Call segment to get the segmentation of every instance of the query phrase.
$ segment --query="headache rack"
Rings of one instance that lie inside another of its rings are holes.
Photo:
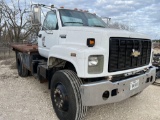
[[[141,67],[149,64],[150,63],[151,49],[151,40],[147,39],[129,38],[115,37],[111,37],[109,41],[110,43],[109,54],[109,58],[108,71],[110,72],[114,72],[118,71],[131,69],[134,68]],[[138,57],[132,56],[132,54],[134,50],[135,50],[141,53],[140,54]]]

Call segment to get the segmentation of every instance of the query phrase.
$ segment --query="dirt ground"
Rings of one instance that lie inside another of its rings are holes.
[[[155,48],[154,51],[155,54],[160,53],[160,49],[159,48]]]
[[[13,59],[8,59],[7,61],[1,60],[0,63],[0,120],[58,120],[54,111],[53,111],[51,102],[50,97],[50,91],[48,90],[47,83],[40,84],[38,80],[31,76],[32,77],[23,78],[19,77],[15,68],[15,60]],[[128,99],[118,103],[110,104],[103,105],[89,108],[87,115],[85,119],[86,120],[160,120],[160,86],[157,86],[151,85],[146,89],[139,95]]]

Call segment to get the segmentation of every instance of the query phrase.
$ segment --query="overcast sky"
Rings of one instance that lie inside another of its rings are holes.
[[[89,12],[96,13],[100,16],[105,17],[110,17],[112,21],[116,21],[121,22],[125,24],[129,25],[134,28],[136,32],[139,32],[144,33],[148,35],[153,39],[160,39],[160,0],[26,0],[27,1],[27,2],[31,1],[34,3],[40,3],[49,5],[53,4],[58,7],[63,6],[66,8],[70,8],[71,9],[76,8],[80,9],[89,10]],[[24,0],[19,0],[23,2],[26,1]],[[8,1],[10,0],[6,0]]]

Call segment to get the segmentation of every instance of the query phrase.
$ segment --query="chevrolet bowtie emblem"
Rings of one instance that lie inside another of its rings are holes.
[[[131,55],[135,57],[137,57],[142,54],[140,52],[135,50],[134,48],[133,51]]]

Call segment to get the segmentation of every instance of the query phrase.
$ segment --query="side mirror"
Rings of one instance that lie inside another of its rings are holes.
[[[32,10],[33,14],[32,19],[32,25],[41,25],[41,7],[39,6],[34,6]]]

